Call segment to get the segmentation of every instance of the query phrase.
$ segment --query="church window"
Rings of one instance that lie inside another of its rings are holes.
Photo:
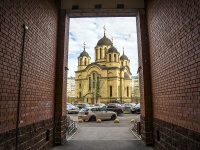
[[[79,83],[79,89],[81,89],[81,83]]]
[[[129,87],[127,85],[127,97],[129,97]]]
[[[80,58],[80,65],[82,65],[82,58]]]
[[[114,60],[116,63],[116,54],[114,54]]]
[[[84,58],[84,64],[85,66],[87,61],[86,58]]]
[[[107,49],[105,47],[104,52],[104,58],[106,55]]]
[[[97,90],[99,90],[99,86],[100,82],[99,76],[97,76]]]
[[[96,51],[96,61],[98,58],[98,48]]]
[[[96,80],[95,82],[96,77],[94,72],[93,74],[93,88],[97,87],[96,86],[96,82],[95,84]]]
[[[121,62],[121,66],[123,66],[123,62]]]
[[[109,62],[111,62],[111,54],[109,54]]]
[[[91,90],[91,77],[89,77],[89,90]]]
[[[79,98],[81,98],[81,92],[79,92]]]
[[[112,97],[112,86],[110,86],[110,97]]]
[[[102,57],[102,49],[100,47],[100,60]]]

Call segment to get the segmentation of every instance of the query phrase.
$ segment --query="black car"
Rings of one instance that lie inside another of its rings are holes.
[[[107,103],[107,107],[106,110],[109,111],[113,111],[117,113],[118,114],[119,114],[123,113],[124,109],[120,104],[116,103],[109,103],[108,105]]]

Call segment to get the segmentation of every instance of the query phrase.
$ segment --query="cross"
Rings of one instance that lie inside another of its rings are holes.
[[[84,49],[86,45],[85,42],[83,43],[84,47]]]
[[[105,24],[103,28],[105,33],[106,30],[105,26]]]
[[[111,39],[113,44],[113,37]]]

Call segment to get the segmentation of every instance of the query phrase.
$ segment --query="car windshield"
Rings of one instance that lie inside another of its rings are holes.
[[[108,105],[107,108],[116,108],[116,106],[112,105]]]
[[[139,103],[134,107],[140,107],[140,103]]]

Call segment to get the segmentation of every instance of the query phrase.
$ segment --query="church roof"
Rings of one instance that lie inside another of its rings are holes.
[[[111,53],[116,52],[114,53],[119,53],[116,48],[112,45],[108,50],[107,53]]]
[[[80,55],[79,57],[84,57],[82,56],[90,57],[88,53],[84,50]]]
[[[85,50],[86,45],[84,41],[83,45],[84,43],[84,48],[83,52],[78,56],[80,57],[84,57],[82,56],[91,57],[89,55]]]
[[[106,45],[112,45],[112,41],[105,36],[105,35],[104,33],[104,37],[100,39],[97,43],[97,46]]]
[[[129,60],[128,57],[124,54],[124,50],[123,53],[123,54],[120,58],[120,60]]]

